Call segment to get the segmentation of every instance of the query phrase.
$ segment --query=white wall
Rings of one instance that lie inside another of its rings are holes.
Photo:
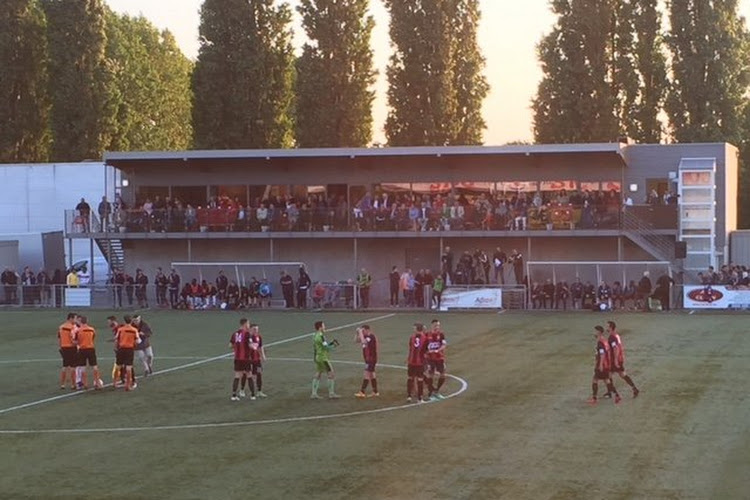
[[[0,199],[0,235],[27,235],[35,233],[64,230],[65,210],[73,210],[83,196],[95,214],[102,195],[106,195],[110,201],[114,198],[114,168],[99,162],[79,163],[37,164],[10,164],[0,165],[0,184],[3,188],[3,195]],[[34,264],[42,253],[41,238],[39,238],[39,248],[25,244],[21,245],[19,258],[21,266]],[[74,241],[72,261],[90,260],[90,248],[88,240]],[[103,263],[104,258],[95,246],[94,251],[94,263]],[[69,252],[67,243],[64,251]],[[71,257],[66,254],[66,262]]]

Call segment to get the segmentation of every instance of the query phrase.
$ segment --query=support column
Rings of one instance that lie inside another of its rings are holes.
[[[90,237],[89,241],[90,245],[90,258],[89,262],[90,270],[90,284],[93,284],[95,280],[95,274],[94,267],[95,269],[94,260],[94,239]]]
[[[275,259],[275,255],[274,242],[273,238],[269,238],[269,261],[274,263]]]
[[[68,268],[69,270],[72,266],[73,262],[73,247],[72,238],[68,237]]]
[[[353,239],[353,267],[354,271],[353,276],[357,277],[358,273],[358,241],[355,235]],[[359,290],[355,280],[354,284],[353,303],[354,308],[356,311],[359,307]]]

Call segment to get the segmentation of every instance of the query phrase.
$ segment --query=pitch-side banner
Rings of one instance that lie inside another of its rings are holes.
[[[441,310],[444,311],[454,308],[465,309],[498,309],[502,308],[502,290],[498,288],[483,288],[466,290],[454,289],[449,288],[444,291],[441,300]]]
[[[750,308],[750,290],[744,289],[737,290],[728,288],[724,286],[684,286],[684,308],[689,309],[743,309]]]

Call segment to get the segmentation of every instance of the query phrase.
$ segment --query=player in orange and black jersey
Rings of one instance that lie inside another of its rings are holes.
[[[597,401],[598,384],[600,380],[605,382],[609,392],[615,395],[615,405],[622,400],[612,382],[610,374],[610,355],[607,340],[604,336],[604,328],[597,324],[594,329],[594,334],[597,341],[594,374],[592,381],[592,396],[588,401],[589,404],[595,405]]]
[[[609,335],[607,340],[609,349],[610,359],[610,373],[617,373],[632,389],[634,398],[638,396],[640,391],[635,385],[630,376],[626,373],[624,363],[625,360],[624,349],[620,336],[616,330],[616,324],[612,321],[608,321],[607,326],[607,330]],[[604,397],[611,397],[609,391]]]
[[[117,363],[120,367],[120,370],[125,371],[126,377],[125,390],[128,391],[136,387],[133,381],[133,363],[135,347],[138,342],[139,336],[138,329],[131,324],[132,320],[130,316],[125,316],[124,319],[125,324],[119,327],[116,334],[115,345],[117,352]]]
[[[408,376],[407,383],[407,401],[411,402],[414,394],[414,389],[415,383],[417,388],[417,402],[423,402],[424,376],[424,367],[427,344],[427,336],[424,331],[424,325],[421,323],[414,323],[414,331],[410,338],[408,347],[409,351],[407,361]]]
[[[445,381],[445,350],[447,343],[445,336],[441,329],[441,325],[439,320],[433,319],[431,323],[431,329],[427,336],[427,351],[426,355],[427,363],[427,372],[425,376],[429,391],[428,397],[432,399],[445,399],[439,392]],[[434,377],[436,373],[438,376],[437,386],[434,385]]]
[[[115,356],[111,375],[114,387],[124,386],[126,382],[126,374],[124,370],[121,370],[117,362],[117,348],[115,344],[114,350]],[[109,316],[107,319],[109,328],[111,329],[113,336],[110,341],[115,342],[117,337],[117,331],[121,325],[115,316]],[[133,372],[133,386],[137,388],[137,378],[135,372]]]
[[[76,389],[76,384],[74,370],[77,365],[77,349],[75,343],[75,331],[77,328],[76,322],[77,314],[73,313],[69,313],[65,322],[59,326],[57,334],[60,354],[62,359],[62,366],[60,376],[60,389],[65,389],[65,382],[69,377],[72,391]]]
[[[78,360],[79,377],[83,388],[87,388],[87,376],[86,369],[87,365],[93,367],[93,384],[95,389],[100,389],[100,375],[98,367],[95,346],[96,330],[88,324],[87,316],[79,316],[80,326],[77,332]]]

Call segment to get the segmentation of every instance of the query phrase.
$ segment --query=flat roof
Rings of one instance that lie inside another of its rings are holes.
[[[586,144],[513,145],[495,146],[444,146],[364,148],[311,148],[289,149],[223,150],[150,151],[128,152],[105,152],[103,156],[105,163],[113,165],[120,163],[155,161],[230,159],[268,159],[360,157],[425,156],[504,155],[594,154],[613,154],[622,158],[622,143],[592,143]]]

